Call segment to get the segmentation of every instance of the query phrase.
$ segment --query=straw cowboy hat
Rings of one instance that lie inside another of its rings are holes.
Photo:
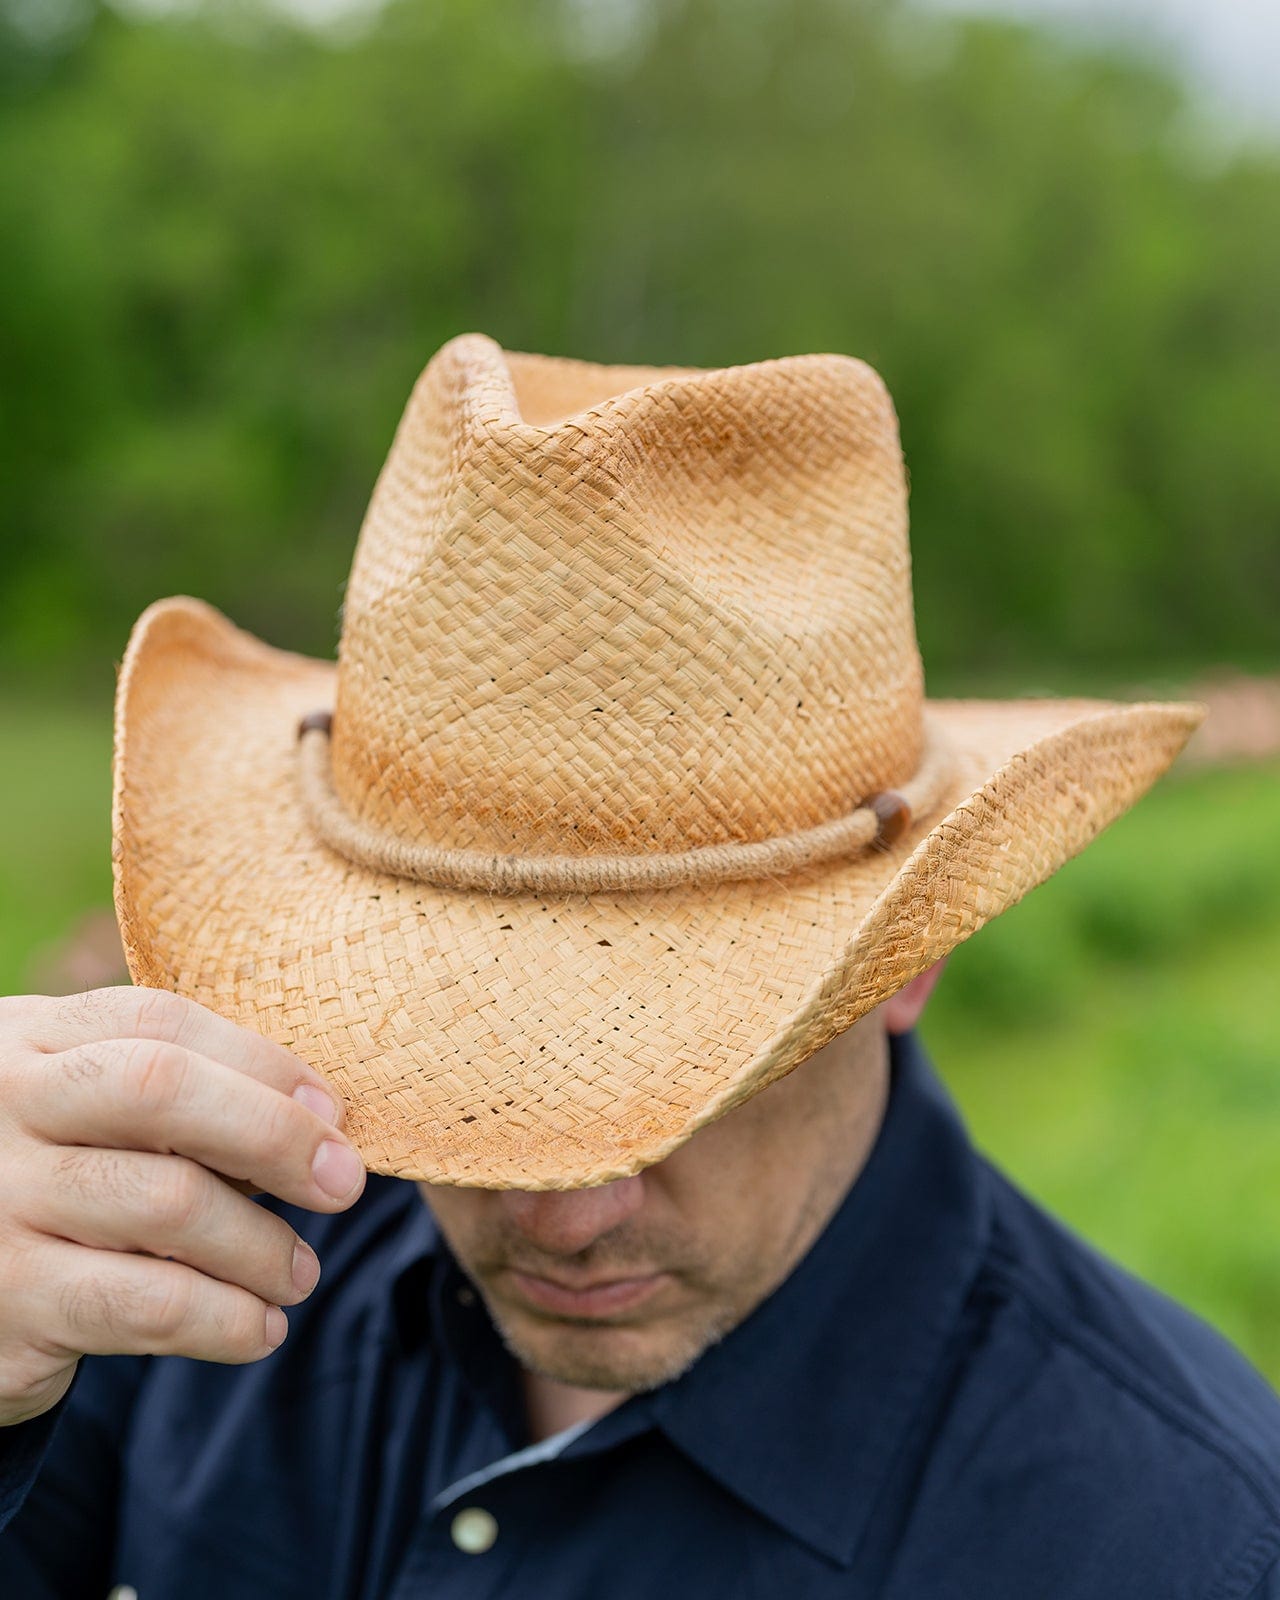
[[[348,1104],[350,1132],[372,1170],[450,1184],[548,1189],[589,1185],[637,1172],[799,1064],[1078,853],[1166,769],[1201,716],[1198,706],[1071,700],[926,700],[912,614],[905,477],[892,403],[878,375],[854,358],[813,354],[717,370],[607,366],[510,352],[474,333],[447,342],[419,378],[374,491],[349,577],[337,664],[272,649],[196,599],[161,600],[136,623],[119,677],[113,807],[116,905],[134,981],[176,990],[287,1045],[324,1072]]]

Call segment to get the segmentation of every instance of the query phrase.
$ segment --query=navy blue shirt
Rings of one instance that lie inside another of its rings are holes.
[[[276,1356],[244,1368],[167,1358],[86,1358],[69,1395],[50,1417],[0,1432],[0,1592],[6,1600],[101,1598],[113,1584],[131,1585],[141,1600],[500,1600],[652,1600],[653,1595],[920,1600],[1242,1600],[1280,1597],[1280,1401],[1255,1371],[1205,1324],[1097,1255],[1018,1192],[976,1153],[916,1042],[895,1040],[890,1108],[869,1161],[829,1226],[787,1282],[677,1382],[630,1400],[594,1424],[529,1447],[516,1371],[411,1182],[375,1178],[349,1213],[329,1217],[280,1208],[321,1254],[325,1274]]]

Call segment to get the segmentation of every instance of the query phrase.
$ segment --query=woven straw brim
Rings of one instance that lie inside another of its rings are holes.
[[[940,807],[892,848],[775,880],[595,897],[491,896],[446,890],[359,869],[314,840],[297,799],[295,728],[301,714],[334,704],[335,667],[267,647],[197,600],[176,599],[153,605],[136,626],[122,671],[117,706],[114,823],[117,909],[134,981],[175,990],[286,1045],[325,1074],[347,1103],[350,1133],[372,1170],[445,1184],[542,1190],[587,1186],[631,1174],[669,1154],[698,1129],[792,1069],[1052,873],[1134,802],[1170,764],[1201,716],[1197,706],[1086,701],[928,702],[925,710],[955,747],[954,775]]]

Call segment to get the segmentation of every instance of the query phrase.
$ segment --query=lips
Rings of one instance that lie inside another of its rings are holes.
[[[574,1286],[512,1268],[508,1275],[522,1299],[539,1309],[556,1316],[582,1318],[606,1318],[634,1310],[653,1295],[666,1282],[667,1274],[660,1272],[647,1275],[601,1280],[586,1285]]]

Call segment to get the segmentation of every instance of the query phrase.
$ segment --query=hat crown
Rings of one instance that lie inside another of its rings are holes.
[[[893,405],[878,375],[854,358],[817,354],[715,370],[607,366],[502,351],[490,338],[470,333],[445,344],[416,383],[366,514],[344,604],[332,746],[334,787],[360,820],[410,841],[517,854],[667,852],[726,842],[752,842],[814,826],[909,778],[921,757],[924,685],[912,613],[905,478]]]

